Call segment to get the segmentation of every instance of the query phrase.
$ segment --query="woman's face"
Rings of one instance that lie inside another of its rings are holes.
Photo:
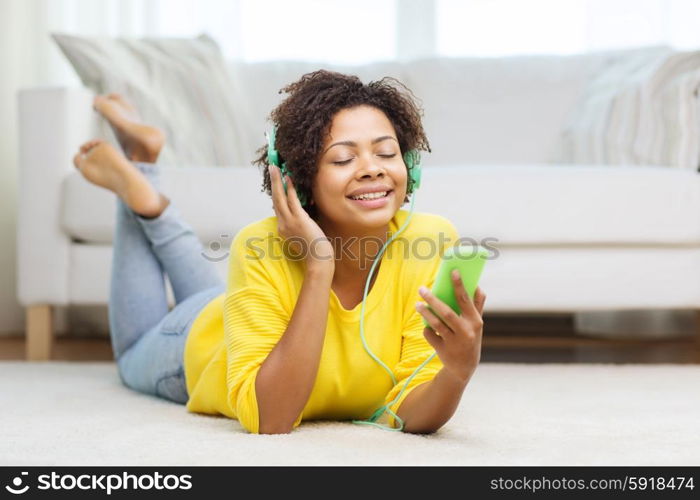
[[[384,228],[404,202],[407,186],[407,173],[394,128],[384,113],[375,107],[362,105],[340,111],[333,117],[329,135],[324,140],[317,173],[312,188],[312,195],[322,222],[335,226],[344,231]],[[353,195],[369,192],[380,192],[378,196],[387,191],[385,195],[378,199],[355,200]]]

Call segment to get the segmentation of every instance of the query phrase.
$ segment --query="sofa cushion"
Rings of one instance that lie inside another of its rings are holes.
[[[615,246],[593,249],[585,246],[571,247],[522,247],[503,248],[496,257],[488,261],[480,280],[480,287],[488,294],[487,305],[489,312],[539,311],[556,312],[646,309],[674,309],[680,307],[696,310],[700,299],[700,283],[692,279],[669,279],[669,277],[681,277],[700,268],[700,249],[696,246],[642,247],[633,251],[625,247]],[[69,253],[68,304],[106,304],[109,299],[109,286],[113,252],[110,245],[71,244]],[[214,261],[214,267],[224,281],[227,277],[227,260]],[[670,332],[680,328],[656,324],[657,331],[668,337]],[[166,280],[168,303],[174,305],[172,288]],[[590,313],[585,316],[588,322],[598,318]],[[611,320],[607,311],[600,318]],[[43,276],[36,275],[35,280],[42,280]],[[659,269],[664,272],[650,272]],[[634,332],[638,336],[639,327]]]
[[[462,237],[495,238],[504,245],[591,244],[655,244],[664,245],[700,243],[700,226],[696,222],[700,207],[700,175],[690,171],[650,166],[508,165],[426,167],[415,210],[436,212],[455,222]]]
[[[648,166],[620,166],[536,165],[508,166],[481,165],[425,167],[421,189],[417,193],[415,210],[443,215],[455,223],[460,236],[478,239],[495,238],[501,245],[558,244],[700,244],[700,226],[696,222],[700,207],[700,176],[690,171]],[[161,167],[162,191],[173,200],[213,258],[217,258],[227,251],[235,233],[248,223],[273,215],[272,201],[261,189],[261,176],[257,168]],[[65,178],[61,219],[64,231],[72,237],[90,243],[111,243],[114,226],[115,198],[111,192],[91,185],[76,171]]]
[[[256,168],[218,167],[205,166],[201,167],[160,167],[161,191],[177,205],[185,220],[191,225],[205,247],[213,246],[212,257],[219,256],[216,252],[227,251],[236,232],[250,222],[273,215],[271,199],[262,191],[262,176]],[[90,184],[76,170],[64,178],[62,189],[62,203],[61,223],[63,230],[73,238],[92,244],[103,244],[112,242],[116,212],[116,197],[112,192]]]
[[[462,164],[520,164],[557,163],[561,155],[561,135],[568,118],[579,101],[590,80],[606,66],[652,49],[635,48],[574,55],[544,55],[480,58],[473,57],[457,58],[436,57],[407,62],[403,67],[404,83],[422,100],[425,111],[424,124],[433,152],[425,159],[427,165]]]
[[[593,78],[565,125],[561,145],[561,161],[576,164],[650,164],[697,169],[700,157],[700,131],[697,90],[700,85],[700,51],[677,52],[669,48],[659,47],[637,53],[610,65]]]
[[[86,244],[70,244],[69,249],[68,276],[67,291],[68,295],[67,299],[68,303],[96,305],[108,303],[111,277],[111,272],[113,253],[112,245]],[[212,259],[213,265],[224,283],[227,278],[227,259],[216,260]],[[167,301],[170,306],[175,306],[174,294],[169,279],[165,273],[165,280]]]
[[[236,117],[238,103],[233,99],[234,85],[225,62],[215,41],[204,34],[194,39],[160,38],[144,39],[70,36],[63,34],[52,34],[55,40],[74,68],[85,86],[97,93],[121,93],[134,104],[144,121],[165,130],[167,140],[158,160],[160,164],[176,166],[189,165],[239,165],[249,163],[240,142],[244,131],[238,129]],[[110,133],[105,126],[106,135]]]

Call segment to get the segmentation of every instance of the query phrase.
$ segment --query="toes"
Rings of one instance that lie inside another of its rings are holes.
[[[135,111],[134,107],[127,99],[124,95],[117,93],[109,94],[109,98],[114,101],[121,105],[121,106],[129,111]]]
[[[81,167],[82,162],[84,159],[84,155],[80,153],[77,153],[73,158],[73,163],[76,168],[80,169]]]
[[[125,101],[124,97],[121,94],[117,93],[111,93],[106,95],[106,97],[111,100],[116,101],[120,103],[124,103]]]
[[[96,95],[93,100],[93,109],[97,111],[99,111],[99,109],[98,109],[104,99],[104,96],[100,95]]]
[[[91,141],[90,146],[87,150],[86,153],[88,153],[93,149],[98,146],[99,146],[105,142],[105,141],[101,139],[98,139]]]
[[[90,150],[103,141],[99,139],[95,139],[87,142],[80,146],[80,153],[85,154]]]

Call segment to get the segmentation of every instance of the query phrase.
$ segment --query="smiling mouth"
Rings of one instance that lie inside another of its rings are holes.
[[[347,198],[356,201],[368,201],[385,198],[391,194],[393,190],[388,191],[375,193],[371,193],[370,196],[357,196],[355,197],[351,196],[347,196]]]

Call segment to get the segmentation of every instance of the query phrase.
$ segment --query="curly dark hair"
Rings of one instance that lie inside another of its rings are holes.
[[[297,191],[309,200],[304,208],[314,220],[318,214],[316,205],[311,205],[312,195],[311,189],[318,167],[324,139],[329,134],[333,117],[341,110],[362,105],[374,106],[385,114],[394,127],[402,154],[413,149],[431,152],[421,121],[423,112],[411,90],[395,78],[387,77],[365,84],[356,76],[325,70],[319,70],[304,75],[297,81],[282,88],[279,92],[290,94],[270,114],[269,119],[276,127],[275,145],[280,157],[280,165],[285,161]],[[267,165],[267,143],[255,152],[260,155],[252,163],[261,167],[263,178],[262,190],[271,196],[271,183]],[[413,182],[409,176],[405,204],[413,190]]]

